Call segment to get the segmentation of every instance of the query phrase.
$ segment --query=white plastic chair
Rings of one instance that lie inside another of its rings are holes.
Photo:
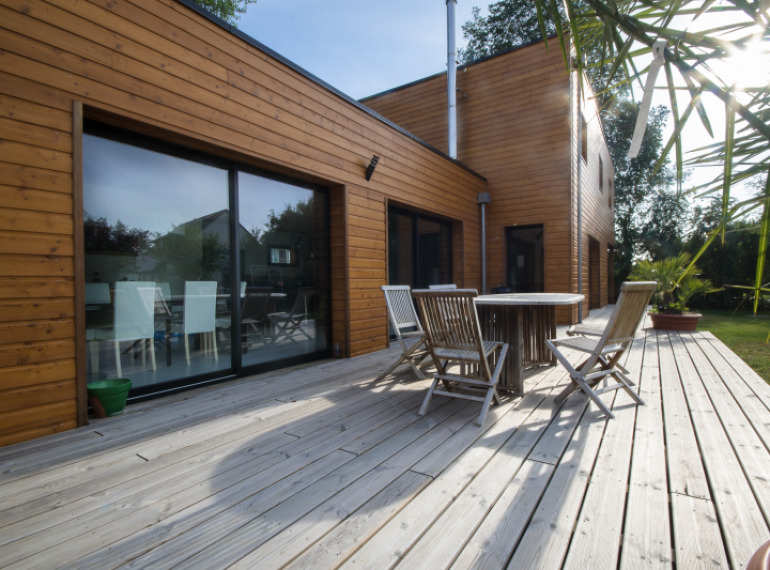
[[[202,345],[205,354],[213,350],[214,358],[218,361],[218,355],[216,339],[216,301],[217,281],[185,281],[183,320],[183,328],[185,349],[187,365],[190,366],[189,335],[194,334],[202,334]]]
[[[112,337],[115,343],[116,368],[118,377],[122,377],[122,370],[120,358],[120,341],[141,341],[143,360],[145,362],[146,345],[149,344],[153,372],[156,368],[156,363],[154,345],[154,337],[155,333],[154,322],[156,289],[155,282],[128,282],[120,281],[115,283],[115,310]],[[145,339],[150,343],[144,343]]]

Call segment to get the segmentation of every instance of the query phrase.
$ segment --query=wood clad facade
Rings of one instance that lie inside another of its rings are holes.
[[[507,273],[506,229],[516,227],[542,225],[544,230],[544,291],[583,293],[587,297],[582,309],[585,316],[591,306],[603,306],[610,302],[608,285],[612,272],[608,259],[609,249],[614,242],[613,232],[612,163],[604,138],[596,106],[586,86],[578,87],[575,73],[567,72],[560,49],[552,45],[550,51],[540,42],[460,68],[457,77],[458,159],[487,178],[492,201],[487,207],[487,282],[489,288],[508,284]],[[365,104],[440,149],[447,149],[446,76],[441,74],[364,100]],[[565,308],[559,315],[561,323],[574,322],[578,309],[570,315]],[[582,130],[586,125],[586,152],[583,158]],[[582,258],[582,277],[578,270]]]
[[[387,281],[387,210],[389,201],[452,221],[453,271],[456,282],[479,288],[480,219],[476,196],[487,189],[484,179],[432,149],[238,32],[228,29],[193,6],[177,0],[45,0],[0,0],[0,337],[0,446],[71,428],[86,421],[84,362],[86,355],[83,315],[81,138],[84,118],[109,124],[206,153],[322,185],[329,190],[331,240],[332,342],[350,357],[387,346],[386,314],[380,286]],[[363,174],[373,154],[381,157],[374,176],[368,183]]]

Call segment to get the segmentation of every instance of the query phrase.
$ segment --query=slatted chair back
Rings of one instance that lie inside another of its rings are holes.
[[[425,376],[418,366],[430,355],[426,346],[426,336],[413,303],[411,295],[411,287],[407,285],[388,285],[381,287],[385,298],[388,317],[397,342],[400,348],[400,353],[397,359],[382,373],[376,378],[375,382],[383,379],[402,364],[409,364],[415,375],[422,380]]]
[[[620,294],[613,314],[608,323],[603,336],[604,344],[628,343],[634,338],[636,331],[649,303],[651,297],[657,287],[657,282],[624,282],[621,286]]]
[[[482,402],[482,408],[477,423],[482,426],[490,404],[500,402],[496,387],[499,381],[508,346],[499,341],[486,341],[482,338],[481,329],[475,305],[476,290],[468,289],[448,290],[414,290],[413,295],[417,301],[426,335],[430,352],[438,372],[435,376],[419,412],[425,415],[433,394]],[[459,365],[451,369],[450,365]]]
[[[657,287],[657,282],[624,282],[621,286],[621,292],[613,314],[610,318],[600,338],[589,335],[579,335],[562,339],[546,340],[547,346],[552,350],[555,357],[568,371],[572,382],[556,398],[557,403],[562,401],[576,389],[580,389],[593,400],[608,417],[615,417],[610,409],[599,397],[601,393],[622,388],[637,403],[644,404],[643,399],[630,387],[634,384],[628,376],[628,372],[619,362],[630,346],[652,295]],[[580,364],[573,366],[561,348],[567,348],[587,355]],[[610,376],[618,382],[596,390],[596,386]]]
[[[389,319],[396,335],[400,338],[402,332],[416,330],[422,331],[423,329],[413,303],[411,295],[411,287],[408,285],[392,285],[388,286],[382,286],[385,298]]]
[[[439,353],[449,350],[455,352],[469,351],[468,359],[478,360],[482,345],[481,331],[474,300],[478,295],[475,289],[454,289],[452,290],[415,290],[413,293],[418,303],[426,332],[433,350]]]

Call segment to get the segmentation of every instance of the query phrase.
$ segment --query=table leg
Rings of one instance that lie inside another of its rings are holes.
[[[511,327],[508,339],[503,339],[507,342],[512,353],[509,363],[510,376],[509,378],[510,386],[513,390],[514,395],[523,396],[524,391],[523,384],[524,335],[524,321],[522,313],[526,307],[514,306],[506,307],[504,318],[509,322]]]

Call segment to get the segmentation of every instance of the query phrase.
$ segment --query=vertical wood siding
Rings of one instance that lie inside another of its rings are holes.
[[[85,380],[77,375],[75,308],[80,292],[74,241],[76,188],[73,182],[73,102],[82,102],[85,115],[226,158],[322,184],[330,188],[332,263],[332,331],[343,354],[355,355],[387,346],[385,309],[379,286],[386,282],[385,203],[389,197],[414,208],[425,208],[455,221],[468,233],[455,237],[455,245],[468,253],[479,251],[476,193],[486,189],[483,179],[414,140],[255,45],[234,35],[177,0],[0,0],[0,265],[0,446],[73,427],[77,424],[77,390]],[[373,179],[367,183],[363,173],[373,153],[381,157]],[[477,284],[478,276],[465,276],[469,285]]]

